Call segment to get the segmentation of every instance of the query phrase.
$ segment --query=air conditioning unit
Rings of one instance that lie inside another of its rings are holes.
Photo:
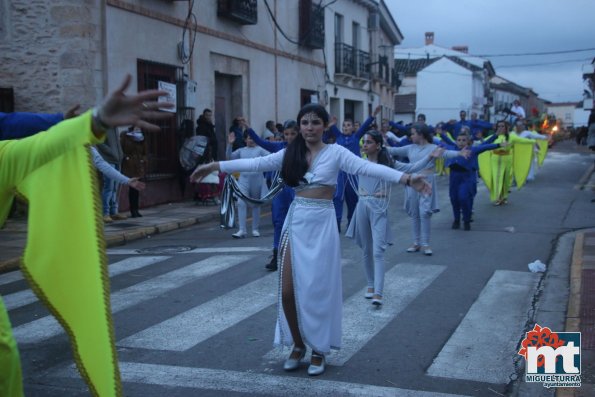
[[[591,75],[595,74],[595,65],[593,64],[583,64],[582,69],[583,76],[587,75]]]

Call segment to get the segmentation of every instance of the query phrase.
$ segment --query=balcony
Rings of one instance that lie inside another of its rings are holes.
[[[299,30],[300,44],[313,49],[323,49],[325,44],[324,10],[320,5],[314,4],[312,0],[300,0],[299,9]]]
[[[355,51],[353,47],[343,43],[335,43],[335,73],[345,75],[352,76],[356,76],[356,55]]]
[[[335,76],[344,83],[351,81],[360,86],[362,86],[369,82],[370,75],[370,54],[364,51],[358,50],[351,46],[344,43],[335,43]]]
[[[217,16],[230,19],[242,25],[252,25],[257,24],[257,0],[217,0]]]

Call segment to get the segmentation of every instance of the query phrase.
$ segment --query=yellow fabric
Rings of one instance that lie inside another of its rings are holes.
[[[0,396],[7,397],[20,397],[24,396],[23,391],[22,377],[20,364],[19,353],[12,333],[11,326],[3,301],[0,298]]]
[[[536,143],[538,144],[539,148],[539,152],[537,156],[538,164],[540,166],[542,166],[548,150],[548,141],[546,140],[537,140]]]
[[[513,171],[514,177],[516,182],[517,190],[522,188],[525,183],[530,170],[531,165],[534,153],[533,154],[534,145],[533,143],[529,144],[519,144],[515,145],[513,152]]]
[[[91,112],[61,123],[44,132],[22,140],[0,142],[0,225],[4,222],[15,188],[29,203],[28,239],[22,264],[22,270],[34,291],[61,323],[69,336],[78,368],[93,394],[100,396],[118,396],[122,394],[115,348],[109,297],[109,282],[98,191],[96,177],[87,144],[94,143],[95,138],[90,130]]]
[[[490,197],[491,201],[507,198],[510,189],[513,173],[519,189],[523,186],[529,171],[532,158],[532,145],[536,141],[520,137],[511,131],[508,142],[509,146],[498,149],[498,153],[503,153],[508,152],[509,154],[500,155],[492,153],[487,158],[484,153],[478,157],[481,177],[490,191]],[[493,143],[498,144],[506,141],[505,136],[501,135]]]
[[[493,188],[492,182],[492,174],[491,159],[492,155],[491,151],[486,151],[478,155],[479,172],[480,176],[485,184],[489,191],[492,192]]]

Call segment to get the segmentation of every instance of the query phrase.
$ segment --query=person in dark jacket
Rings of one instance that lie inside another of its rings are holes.
[[[128,132],[120,136],[122,149],[124,154],[124,158],[122,164],[122,173],[132,177],[141,179],[145,177],[147,169],[147,144],[144,136],[142,132],[134,127],[129,127]],[[139,212],[139,191],[133,187],[129,186],[128,191],[130,212],[132,218],[143,217]]]
[[[209,161],[218,161],[218,143],[217,138],[215,132],[215,127],[213,121],[213,115],[212,110],[205,108],[202,114],[197,120],[196,135],[200,135],[208,137],[208,145],[207,150],[210,154],[211,159]],[[207,154],[206,158],[210,157]]]

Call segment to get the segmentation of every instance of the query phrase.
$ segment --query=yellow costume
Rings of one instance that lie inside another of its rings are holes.
[[[118,396],[122,393],[111,318],[109,284],[102,219],[96,177],[87,145],[98,143],[91,131],[91,111],[79,117],[61,122],[45,132],[20,140],[0,141],[0,226],[5,222],[15,193],[29,202],[28,238],[21,269],[32,289],[64,327],[70,339],[78,368],[93,394],[99,396]],[[23,392],[19,358],[5,308],[0,299],[0,396],[21,396]]]
[[[498,149],[482,153],[478,158],[481,177],[488,188],[490,192],[490,197],[491,201],[504,200],[508,199],[508,192],[510,188],[513,174],[517,183],[519,190],[524,184],[530,168],[532,157],[532,151],[534,140],[522,138],[513,132],[509,133],[508,147]],[[501,135],[493,143],[498,144],[506,141],[505,135]]]

